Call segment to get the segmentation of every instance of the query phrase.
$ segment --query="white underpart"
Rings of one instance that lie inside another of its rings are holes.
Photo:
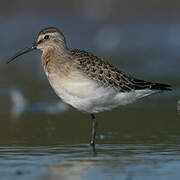
[[[89,113],[97,113],[105,111],[111,110],[118,107],[118,106],[125,105],[135,102],[137,99],[142,98],[158,91],[146,89],[144,90],[133,90],[129,92],[122,93],[111,87],[105,87],[101,86],[95,81],[82,76],[80,77],[76,77],[76,76],[71,78],[71,81],[67,82],[62,81],[61,79],[57,77],[57,74],[48,74],[48,72],[46,72],[46,74],[48,78],[51,85],[55,91],[58,96],[66,103],[81,111]]]

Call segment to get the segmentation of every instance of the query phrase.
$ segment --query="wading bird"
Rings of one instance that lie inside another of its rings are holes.
[[[92,119],[92,130],[90,143],[95,153],[95,141],[97,122],[95,116],[95,114],[105,111],[109,111],[122,105],[126,105],[134,102],[139,99],[154,93],[170,90],[170,85],[150,82],[142,80],[136,79],[122,72],[108,63],[103,61],[102,59],[92,54],[82,50],[68,48],[63,33],[54,27],[49,27],[40,31],[34,43],[29,47],[21,51],[7,61],[9,63],[19,56],[31,51],[38,49],[42,51],[42,64],[48,79],[52,87],[56,93],[62,100],[64,102],[78,110],[90,114]]]

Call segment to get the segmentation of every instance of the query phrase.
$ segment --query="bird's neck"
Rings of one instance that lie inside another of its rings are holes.
[[[65,60],[67,55],[68,53],[69,55],[69,49],[67,48],[54,47],[50,47],[48,48],[43,50],[42,57],[42,61],[43,65],[45,65],[51,61],[52,63],[52,61],[54,62],[58,61],[60,62]]]
[[[45,50],[44,49],[42,56],[42,63],[45,70],[45,72],[52,73],[56,72],[63,74],[68,74],[68,72],[71,67],[71,62],[69,60],[69,52],[71,52],[67,49],[62,49],[53,48]]]

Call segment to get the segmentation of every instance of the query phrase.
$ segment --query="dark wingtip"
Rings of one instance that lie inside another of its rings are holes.
[[[171,86],[171,85],[159,83],[155,83],[142,80],[134,79],[133,78],[133,82],[135,86],[136,90],[145,89],[157,90],[162,91],[172,91]]]
[[[171,85],[164,84],[158,83],[156,83],[152,85],[150,89],[155,90],[168,91],[172,91]]]

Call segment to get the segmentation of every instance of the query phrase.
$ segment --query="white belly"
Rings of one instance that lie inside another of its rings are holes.
[[[48,74],[46,73],[48,77],[50,83],[53,88],[58,96],[66,103],[70,105],[78,110],[89,113],[97,113],[109,110],[116,108],[121,105],[125,105],[131,103],[140,98],[148,95],[152,93],[154,91],[149,90],[145,90],[133,91],[125,93],[121,93],[118,91],[110,87],[105,87],[101,86],[96,82],[93,80],[88,79],[87,77],[79,76],[75,76],[70,79],[63,80],[62,78],[59,78],[57,74]]]

